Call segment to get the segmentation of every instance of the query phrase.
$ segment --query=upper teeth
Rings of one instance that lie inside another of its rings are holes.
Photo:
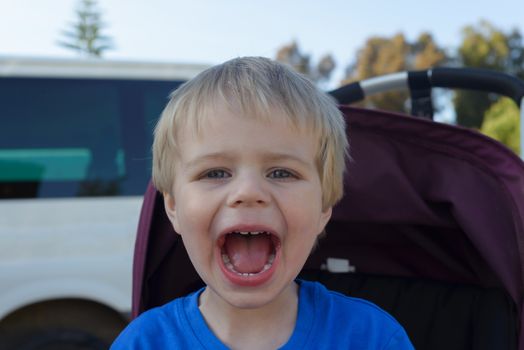
[[[242,235],[257,235],[261,233],[263,233],[270,234],[264,231],[239,231],[238,233]]]

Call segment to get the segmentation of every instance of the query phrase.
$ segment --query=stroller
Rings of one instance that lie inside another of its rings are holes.
[[[436,68],[432,70],[399,73],[351,84],[331,92],[340,103],[347,120],[352,155],[345,180],[345,196],[335,208],[325,236],[308,259],[299,277],[319,281],[330,289],[372,301],[393,315],[404,326],[416,349],[479,350],[524,349],[524,162],[503,145],[472,130],[432,122],[431,87],[460,88],[489,91],[509,96],[524,109],[524,82],[505,74],[471,69]],[[182,243],[165,216],[161,195],[150,184],[145,195],[139,224],[134,257],[132,317],[194,290],[204,285],[190,263]],[[413,113],[424,118],[345,106],[374,93],[401,88],[410,89]]]

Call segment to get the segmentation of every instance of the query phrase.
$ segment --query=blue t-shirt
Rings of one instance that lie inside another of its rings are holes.
[[[309,349],[383,350],[414,349],[404,330],[394,318],[373,304],[364,300],[350,297],[328,290],[318,282],[296,281],[300,284],[298,312],[295,328],[288,342],[279,349],[285,350],[296,349],[304,350]],[[214,334],[207,325],[198,307],[198,298],[203,289],[185,297],[176,299],[163,306],[145,312],[128,326],[113,343],[111,350],[135,349],[146,350],[192,349],[224,350],[228,349]]]

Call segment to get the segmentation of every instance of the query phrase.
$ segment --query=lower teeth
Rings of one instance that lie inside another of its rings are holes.
[[[247,277],[252,276],[254,276],[264,272],[270,269],[273,263],[275,258],[275,254],[271,254],[268,259],[268,262],[266,263],[261,271],[256,273],[245,273],[239,272],[235,270],[233,265],[230,261],[230,257],[226,254],[222,254],[222,259],[224,263],[225,266],[232,272],[233,272],[239,276]]]

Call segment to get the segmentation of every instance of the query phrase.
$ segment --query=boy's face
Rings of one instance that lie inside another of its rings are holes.
[[[235,114],[220,104],[207,118],[202,132],[198,135],[189,128],[178,131],[179,155],[176,166],[176,175],[171,195],[165,194],[166,211],[176,231],[181,235],[193,265],[212,293],[233,306],[240,308],[256,308],[274,301],[285,289],[290,290],[293,281],[305,262],[319,234],[324,228],[331,215],[331,207],[323,211],[321,186],[315,156],[318,147],[310,133],[292,128],[278,111],[273,114],[271,124]]]

